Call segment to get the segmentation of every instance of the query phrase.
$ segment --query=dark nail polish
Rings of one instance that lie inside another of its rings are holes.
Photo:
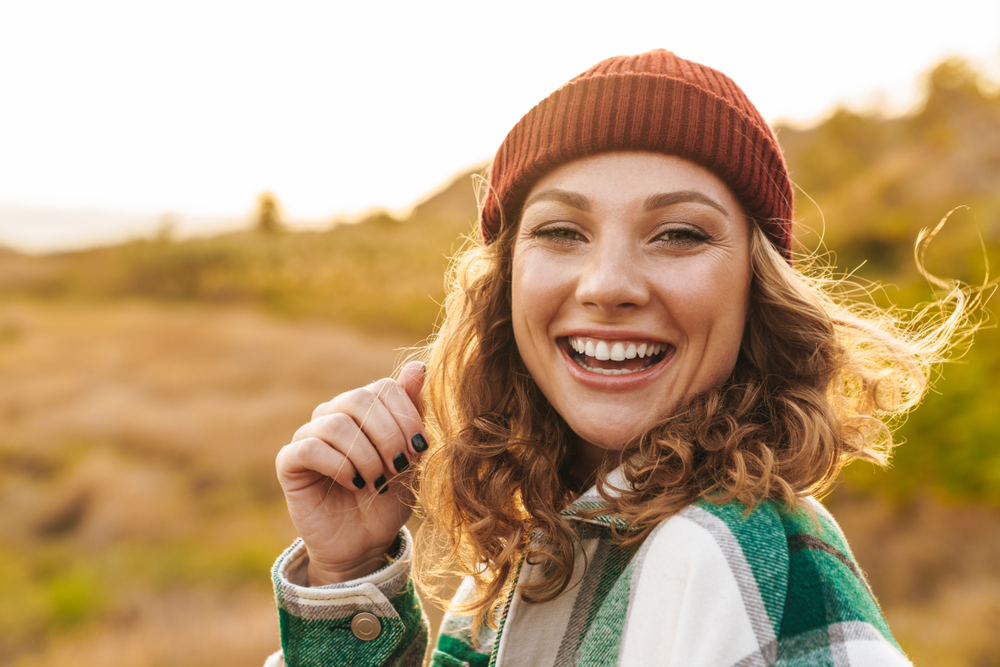
[[[409,466],[409,462],[404,453],[399,453],[394,457],[393,462],[395,468],[397,473],[401,473],[406,470]]]
[[[422,434],[418,433],[412,437],[411,442],[414,449],[419,453],[426,451],[428,447],[428,445],[425,439]]]
[[[388,490],[388,484],[384,485],[379,492],[380,496],[382,494],[385,494]]]
[[[360,474],[356,472],[352,480],[352,482],[358,489],[362,489],[366,486],[366,482]]]
[[[380,475],[374,482],[374,488],[378,489],[386,484],[386,479],[384,475]]]

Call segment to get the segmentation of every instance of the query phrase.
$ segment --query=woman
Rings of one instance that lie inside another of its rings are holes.
[[[661,50],[602,61],[532,108],[508,135],[491,165],[480,217],[481,239],[458,259],[440,331],[420,361],[405,365],[397,380],[384,379],[323,403],[277,457],[278,474],[300,539],[273,568],[284,649],[268,665],[420,665],[429,635],[410,576],[425,584],[447,560],[466,575],[442,628],[433,665],[908,665],[834,521],[810,495],[828,487],[841,467],[854,458],[884,462],[892,441],[884,421],[915,406],[926,389],[928,367],[946,353],[967,309],[960,291],[950,314],[919,331],[905,330],[885,315],[840,304],[822,280],[807,278],[791,265],[792,186],[775,136],[739,88],[721,73]],[[426,516],[417,549],[404,525],[412,507],[411,474]]]

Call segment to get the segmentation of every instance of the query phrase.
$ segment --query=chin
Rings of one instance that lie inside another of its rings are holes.
[[[567,422],[577,437],[581,440],[602,449],[613,451],[621,450],[632,441],[642,436],[646,431],[655,425],[651,423],[637,427],[636,420],[620,419],[611,422],[607,421],[598,424],[585,422],[579,423]]]

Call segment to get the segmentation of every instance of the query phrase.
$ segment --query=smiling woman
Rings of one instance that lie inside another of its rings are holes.
[[[466,577],[451,604],[430,662],[434,665],[654,665],[714,667],[733,665],[908,665],[835,521],[811,495],[826,489],[850,459],[884,462],[893,443],[886,422],[914,407],[925,394],[929,370],[969,328],[969,295],[953,289],[925,325],[900,323],[888,315],[836,298],[838,282],[809,277],[791,265],[792,188],[776,138],[738,87],[721,73],[661,51],[603,61],[544,99],[511,130],[491,165],[480,220],[481,239],[457,258],[441,328],[420,361],[404,365],[397,380],[386,378],[323,403],[277,456],[278,473],[300,540],[279,558],[273,571],[283,643],[268,665],[420,665],[429,637],[410,575],[426,590],[446,562]],[[416,497],[427,512],[417,547],[404,526]]]

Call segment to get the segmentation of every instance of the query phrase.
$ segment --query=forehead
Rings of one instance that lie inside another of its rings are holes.
[[[709,170],[691,161],[675,156],[649,152],[630,152],[605,153],[584,157],[562,165],[547,173],[535,183],[525,200],[527,209],[533,197],[547,190],[556,189],[579,193],[596,202],[611,205],[633,205],[651,196],[679,191],[699,192],[718,202],[733,216],[742,214],[742,206],[724,182]]]

